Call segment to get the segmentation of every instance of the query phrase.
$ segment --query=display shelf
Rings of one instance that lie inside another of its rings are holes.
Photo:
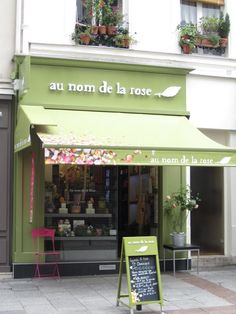
[[[116,241],[116,236],[74,236],[72,237],[55,237],[55,240],[66,241],[75,241],[73,240],[86,241]]]
[[[68,214],[54,213],[45,213],[45,217],[50,218],[48,217],[57,218],[63,217],[66,218],[111,218],[112,216],[112,214],[88,214],[84,213],[80,214],[66,213]]]

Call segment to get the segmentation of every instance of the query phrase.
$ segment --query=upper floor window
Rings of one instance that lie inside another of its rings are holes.
[[[122,2],[124,0],[77,0],[77,12],[75,28],[71,38],[77,44],[117,47],[122,48],[128,48],[135,43],[135,39],[133,35],[129,33],[129,29],[127,21],[123,13]]]
[[[230,24],[229,15],[223,13],[224,0],[180,0],[181,8],[181,21],[178,27],[180,35],[179,45],[184,53],[189,53],[189,51],[202,54],[225,55],[226,48],[228,43],[228,34],[230,30]]]

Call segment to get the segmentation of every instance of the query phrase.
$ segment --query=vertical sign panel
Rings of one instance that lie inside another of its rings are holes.
[[[117,306],[120,303],[130,308],[131,313],[133,313],[133,307],[139,305],[152,303],[156,303],[160,304],[162,310],[163,301],[159,262],[157,243],[156,237],[148,236],[146,237],[124,237],[122,241],[121,258],[120,265],[117,300]],[[128,294],[121,293],[121,280],[122,282],[123,261],[125,261],[126,265],[127,284],[128,288]],[[123,298],[129,298],[129,304],[123,302]]]

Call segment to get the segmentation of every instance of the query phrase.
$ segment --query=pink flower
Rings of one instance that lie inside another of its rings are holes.
[[[132,161],[133,157],[132,155],[127,155],[126,158],[127,161],[130,162]]]

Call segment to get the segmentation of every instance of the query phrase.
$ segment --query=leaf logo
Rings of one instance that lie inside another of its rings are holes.
[[[144,253],[148,248],[148,246],[143,246],[141,247],[137,250],[135,251],[139,253]]]
[[[232,157],[225,157],[221,159],[219,163],[222,164],[226,164],[230,162],[231,158]]]
[[[159,97],[159,98],[162,97],[172,97],[176,96],[179,92],[181,88],[180,86],[171,86],[167,88],[163,91],[164,92],[153,94],[155,95]]]

